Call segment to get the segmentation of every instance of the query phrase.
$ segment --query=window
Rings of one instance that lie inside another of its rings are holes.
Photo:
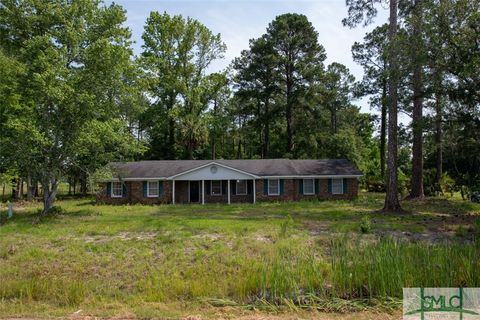
[[[280,193],[280,180],[278,179],[269,179],[268,182],[268,195],[279,195]]]
[[[159,195],[159,185],[158,181],[148,181],[147,186],[147,196],[150,197],[158,197]]]
[[[314,195],[315,193],[315,188],[314,179],[303,179],[303,194],[306,195]]]
[[[237,180],[236,183],[236,194],[239,195],[246,195],[247,193],[247,180]]]
[[[122,197],[123,195],[123,190],[122,183],[120,182],[112,182],[111,191],[111,197]]]
[[[343,194],[343,179],[332,179],[332,194]]]
[[[220,180],[212,180],[211,183],[211,194],[214,195],[221,195],[222,193],[222,181]]]

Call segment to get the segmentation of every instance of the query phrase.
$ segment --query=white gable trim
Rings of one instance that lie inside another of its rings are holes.
[[[169,177],[166,179],[170,180],[174,180],[176,178],[181,176],[201,169],[212,165],[218,166],[230,170],[246,175],[253,177],[251,178],[259,179],[260,177],[245,171],[240,170],[232,167],[215,162],[209,162],[209,163],[196,167]]]

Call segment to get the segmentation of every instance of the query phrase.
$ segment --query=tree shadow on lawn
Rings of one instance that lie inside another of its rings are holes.
[[[455,216],[476,214],[480,215],[480,207],[475,209],[475,204],[465,201],[461,201],[451,200],[444,198],[429,198],[420,199],[406,200],[401,203],[406,209],[416,213],[424,214],[445,215]]]

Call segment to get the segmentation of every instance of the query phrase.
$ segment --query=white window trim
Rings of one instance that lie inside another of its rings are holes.
[[[160,187],[159,181],[147,181],[147,197],[152,198],[160,197],[159,196],[159,185]],[[157,194],[150,194],[150,183],[154,183],[156,182],[157,184]]]
[[[336,195],[340,195],[344,194],[344,182],[342,178],[332,178],[332,190],[331,188],[332,194]],[[334,180],[340,180],[341,182],[341,192],[334,192],[333,184]]]
[[[247,180],[237,180],[236,183],[236,187],[235,189],[236,195],[247,195],[248,193],[248,184]],[[243,193],[239,193],[238,190],[238,184],[242,182],[245,183],[245,192]]]
[[[210,195],[215,196],[220,196],[222,195],[223,185],[223,181],[221,180],[211,180],[210,183]],[[214,181],[216,182],[220,182],[220,193],[216,194],[213,193],[213,187],[212,185]]]
[[[122,198],[123,196],[123,184],[120,182],[114,182],[116,181],[112,182],[111,187],[111,197],[114,198]],[[120,191],[121,189],[120,195],[115,195],[114,192],[114,185],[115,183],[119,183],[120,185]]]
[[[316,192],[315,187],[315,179],[303,179],[303,194],[306,195],[315,195]],[[305,192],[305,181],[308,180],[312,181],[312,188],[313,192],[309,193]]]
[[[267,179],[268,183],[267,192],[269,196],[276,196],[280,195],[280,179]],[[277,193],[271,193],[270,190],[270,183],[273,181],[277,181],[278,191]]]

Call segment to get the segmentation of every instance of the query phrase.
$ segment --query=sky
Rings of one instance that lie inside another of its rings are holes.
[[[354,29],[350,29],[342,25],[341,20],[348,15],[344,0],[269,0],[212,0],[208,1],[200,0],[117,0],[116,3],[122,5],[127,11],[127,26],[131,28],[135,54],[141,53],[143,27],[148,16],[151,11],[166,12],[171,15],[178,14],[191,17],[198,20],[210,29],[215,34],[220,33],[221,37],[227,48],[224,58],[213,63],[211,67],[212,72],[224,69],[243,49],[248,49],[249,39],[256,38],[264,34],[268,25],[276,16],[286,13],[300,13],[306,15],[318,33],[319,43],[324,46],[327,54],[326,64],[333,62],[338,62],[346,65],[358,81],[363,77],[362,67],[353,62],[351,51],[351,46],[356,41],[362,41],[364,35],[378,25],[387,22],[387,10],[379,6],[379,14],[372,25],[365,28],[361,26]],[[361,107],[363,112],[374,112],[369,108],[367,98],[355,103]]]

